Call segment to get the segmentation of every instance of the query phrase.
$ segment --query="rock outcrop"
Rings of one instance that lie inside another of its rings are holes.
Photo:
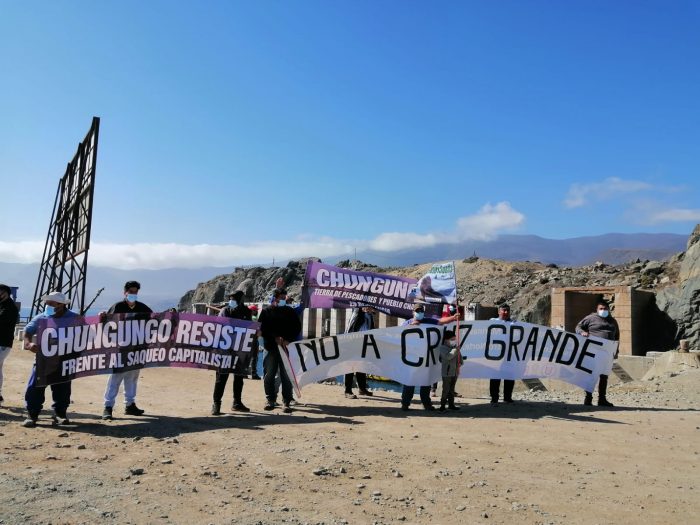
[[[697,224],[689,239],[686,251],[680,257],[680,267],[678,271],[678,284],[667,288],[657,295],[657,303],[660,309],[667,313],[676,323],[678,328],[676,336],[677,340],[688,339],[690,349],[700,350],[700,224]]]

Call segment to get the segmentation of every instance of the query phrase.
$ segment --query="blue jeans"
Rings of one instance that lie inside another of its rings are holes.
[[[402,392],[402,406],[409,406],[414,395],[415,391],[415,386],[403,385]],[[424,406],[432,404],[430,396],[430,386],[419,386],[419,392],[421,401]]]
[[[25,397],[26,407],[31,419],[36,419],[41,411],[45,400],[45,394],[46,386],[36,386],[36,367],[33,367],[27,386]],[[59,417],[65,417],[67,409],[70,403],[71,391],[71,381],[50,385],[53,401],[53,407],[55,414]]]
[[[263,361],[264,374],[263,379],[265,394],[268,402],[275,402],[277,397],[277,390],[275,384],[275,380],[278,370],[280,374],[282,390],[282,397],[285,404],[293,400],[293,389],[292,384],[281,361],[281,358],[277,349],[271,351],[267,351]]]

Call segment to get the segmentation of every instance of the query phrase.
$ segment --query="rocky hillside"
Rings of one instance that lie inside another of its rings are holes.
[[[564,267],[536,262],[516,262],[470,257],[455,262],[461,303],[476,302],[487,306],[510,302],[515,318],[539,324],[549,324],[551,288],[575,286],[631,286],[659,293],[659,306],[678,326],[678,332],[668,326],[663,327],[667,341],[662,345],[673,344],[675,339],[683,337],[692,339],[691,348],[698,347],[700,316],[698,305],[700,290],[700,224],[688,241],[688,250],[663,261],[637,261],[620,265],[596,264],[577,267]],[[244,291],[247,301],[264,301],[268,298],[277,278],[282,278],[289,293],[298,299],[307,263],[310,259],[290,262],[286,267],[259,268],[237,268],[233,273],[219,276],[200,285],[182,298],[179,305],[180,310],[187,310],[194,302],[220,303],[225,300],[226,294],[240,289]],[[383,268],[358,262],[342,261],[337,265],[384,273],[420,278],[428,271],[430,264],[403,267]],[[660,323],[666,317],[659,314]]]

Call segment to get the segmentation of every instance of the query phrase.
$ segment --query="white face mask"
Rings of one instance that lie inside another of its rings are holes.
[[[414,318],[419,321],[423,320],[425,315],[425,313],[423,312],[415,312],[414,314]]]
[[[237,301],[233,300],[230,300],[229,302],[229,306],[232,308],[236,308],[238,304]]]
[[[609,311],[604,309],[600,309],[602,310],[598,310],[597,312],[600,317],[604,318],[608,317],[609,313]]]

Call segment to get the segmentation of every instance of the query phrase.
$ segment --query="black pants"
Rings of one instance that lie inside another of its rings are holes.
[[[214,403],[220,404],[221,403],[230,372],[222,373],[216,372],[216,379],[214,388],[213,399]],[[233,395],[234,403],[241,403],[244,380],[243,376],[234,374],[233,385]]]
[[[491,402],[498,402],[500,393],[500,387],[501,379],[491,379],[489,384],[490,390]],[[514,380],[503,380],[504,386],[503,393],[504,393],[503,397],[505,401],[511,401],[515,382]]]
[[[598,391],[599,399],[606,399],[606,395],[608,380],[608,375],[603,375],[601,374],[599,378],[598,387]],[[585,392],[589,395],[592,395],[592,392]]]
[[[345,374],[344,384],[345,386],[345,393],[352,393],[353,383],[353,375],[356,376],[357,380],[358,389],[362,392],[367,392],[367,376],[365,373],[357,372],[353,373]]]

